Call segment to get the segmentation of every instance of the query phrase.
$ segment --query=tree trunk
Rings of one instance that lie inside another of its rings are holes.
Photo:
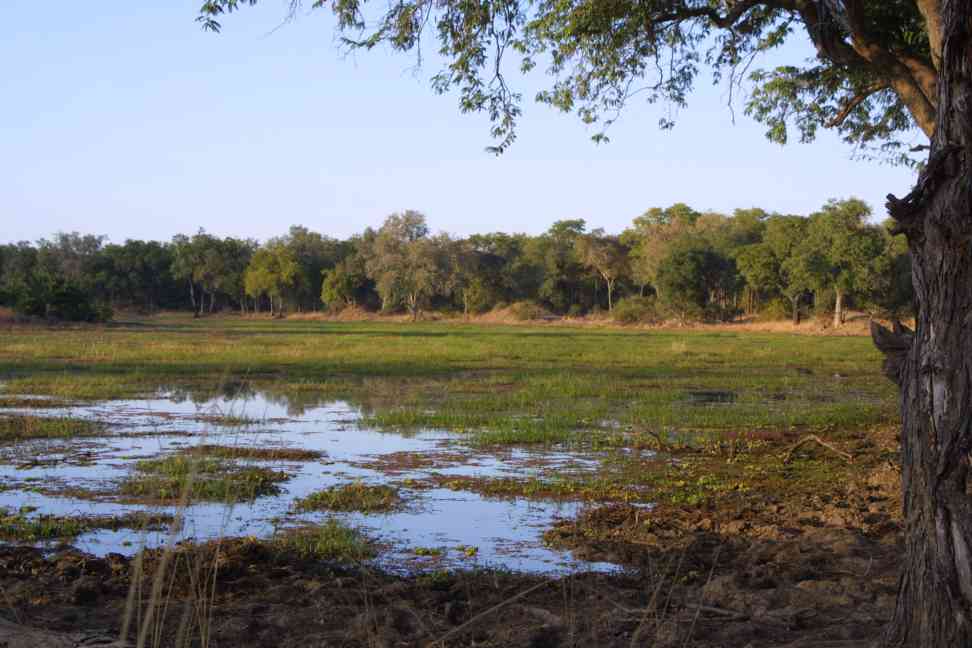
[[[410,294],[406,299],[409,310],[411,314],[411,318],[413,322],[417,321],[418,309],[418,295]]]
[[[799,300],[800,302],[799,296],[795,298],[791,298],[792,308],[792,321],[793,325],[798,326],[800,323]]]
[[[834,314],[833,325],[834,328],[839,328],[843,321],[843,294],[839,288],[835,288],[835,297],[836,297]]]
[[[613,297],[614,281],[610,280],[606,280],[607,287],[609,312],[613,312]]]
[[[901,201],[889,195],[888,208],[899,229],[907,235],[913,260],[913,280],[918,310],[914,334],[897,324],[894,333],[872,323],[874,342],[886,355],[885,372],[900,386],[902,426],[901,443],[903,503],[906,537],[896,608],[885,638],[885,646],[935,648],[972,646],[972,503],[966,489],[972,445],[972,258],[969,241],[972,236],[972,4],[966,0],[943,0],[942,5],[944,46],[939,81],[938,117],[929,160],[914,190]]]
[[[198,316],[195,295],[194,284],[190,277],[189,282],[189,288],[190,300],[194,318]]]

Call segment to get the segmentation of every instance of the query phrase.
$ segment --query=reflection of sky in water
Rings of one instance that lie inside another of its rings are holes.
[[[317,489],[356,480],[374,483],[424,478],[431,475],[527,477],[595,467],[597,459],[565,452],[537,452],[518,449],[487,452],[467,448],[449,434],[434,431],[409,435],[358,428],[358,412],[342,402],[294,409],[284,398],[269,399],[253,393],[197,401],[172,393],[156,399],[115,401],[30,411],[35,414],[96,419],[110,423],[106,438],[40,441],[0,449],[0,478],[17,489],[0,493],[0,507],[36,506],[38,514],[119,515],[132,510],[145,509],[175,513],[172,507],[144,507],[116,503],[107,495],[102,502],[46,495],[31,489],[55,491],[64,487],[107,490],[130,473],[131,462],[199,443],[322,450],[324,458],[307,462],[272,462],[275,467],[294,475],[282,485],[283,495],[238,504],[200,503],[186,508],[182,527],[171,534],[174,538],[203,540],[223,536],[268,536],[278,527],[323,520],[332,514],[290,514],[291,501]],[[555,519],[575,516],[581,504],[489,499],[470,492],[436,488],[428,490],[403,490],[406,509],[388,514],[334,514],[391,545],[383,560],[390,566],[491,565],[526,571],[560,571],[568,569],[611,569],[611,565],[572,561],[568,554],[543,547],[540,537]],[[81,536],[72,544],[89,553],[133,553],[143,546],[157,546],[167,540],[168,532],[95,531]],[[429,457],[442,454],[441,466],[397,470],[392,476],[363,465],[403,451]],[[254,423],[236,428],[214,424],[210,416],[229,416],[250,419]],[[446,557],[438,561],[414,556],[414,547],[443,548]],[[460,546],[478,547],[475,558],[463,557]]]

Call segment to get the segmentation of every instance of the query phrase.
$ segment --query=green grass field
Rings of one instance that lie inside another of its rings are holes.
[[[897,415],[894,387],[880,376],[880,357],[868,338],[807,336],[739,331],[639,330],[383,322],[345,323],[167,316],[94,328],[15,328],[5,331],[0,345],[0,378],[6,384],[2,394],[48,395],[73,400],[124,398],[174,386],[217,391],[221,385],[244,383],[285,396],[295,403],[343,399],[362,407],[367,425],[399,429],[431,427],[468,432],[481,444],[576,443],[613,446],[642,434],[676,437],[680,435],[843,429],[890,421]]]
[[[270,398],[284,397],[292,410],[343,400],[362,410],[358,425],[383,431],[446,430],[457,433],[458,453],[483,452],[501,457],[508,446],[580,450],[570,456],[595,458],[595,468],[564,466],[516,476],[435,474],[423,481],[408,479],[377,486],[333,486],[294,503],[297,510],[388,511],[406,507],[419,490],[436,487],[477,493],[489,498],[583,501],[593,503],[648,503],[684,509],[746,507],[758,510],[769,502],[837,498],[856,477],[894,460],[892,447],[870,438],[875,429],[892,441],[897,407],[895,387],[880,374],[881,357],[867,337],[759,333],[726,327],[719,330],[656,330],[590,327],[473,325],[459,323],[341,322],[164,316],[97,327],[60,328],[16,327],[4,331],[0,346],[0,402],[27,409],[38,395],[57,403],[153,396],[163,389],[197,399],[258,390]],[[279,493],[290,475],[249,461],[319,460],[322,453],[293,448],[244,448],[209,444],[138,462],[114,495],[135,501],[171,502],[187,494],[199,501],[236,502]],[[0,447],[12,448],[25,440],[90,435],[100,430],[94,423],[21,414],[0,416]],[[349,531],[330,528],[282,535],[300,553],[345,555],[361,544]],[[838,453],[807,446],[794,454],[793,443],[810,432],[839,448]],[[532,458],[556,455],[545,450]]]

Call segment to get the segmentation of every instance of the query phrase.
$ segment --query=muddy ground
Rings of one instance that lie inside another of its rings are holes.
[[[95,559],[66,547],[50,554],[26,547],[0,547],[0,646],[45,645],[26,628],[71,635],[68,643],[124,635],[134,645],[215,647],[360,646],[364,647],[477,646],[485,647],[630,646],[676,647],[863,646],[877,636],[893,609],[901,547],[897,468],[889,462],[863,462],[853,479],[820,494],[798,491],[785,500],[771,493],[747,493],[720,499],[718,507],[662,507],[654,510],[619,504],[595,507],[547,532],[548,543],[572,549],[578,557],[617,562],[628,567],[624,574],[579,574],[555,577],[488,571],[427,573],[404,576],[367,568],[311,563],[252,539],[231,539],[128,559],[117,554]],[[875,445],[891,446],[894,431],[884,430]]]

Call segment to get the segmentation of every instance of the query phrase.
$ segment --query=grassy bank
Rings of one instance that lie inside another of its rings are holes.
[[[739,331],[657,331],[555,327],[516,327],[434,323],[285,321],[164,317],[98,327],[70,329],[12,328],[0,346],[0,371],[7,394],[44,394],[66,399],[120,398],[154,391],[161,386],[188,388],[197,396],[229,392],[244,384],[286,397],[294,408],[342,398],[362,407],[367,425],[398,429],[437,428],[466,431],[482,445],[575,442],[606,446],[629,445],[633,438],[718,433],[750,433],[857,427],[892,420],[896,413],[893,387],[879,376],[880,356],[866,337],[815,337]]]

